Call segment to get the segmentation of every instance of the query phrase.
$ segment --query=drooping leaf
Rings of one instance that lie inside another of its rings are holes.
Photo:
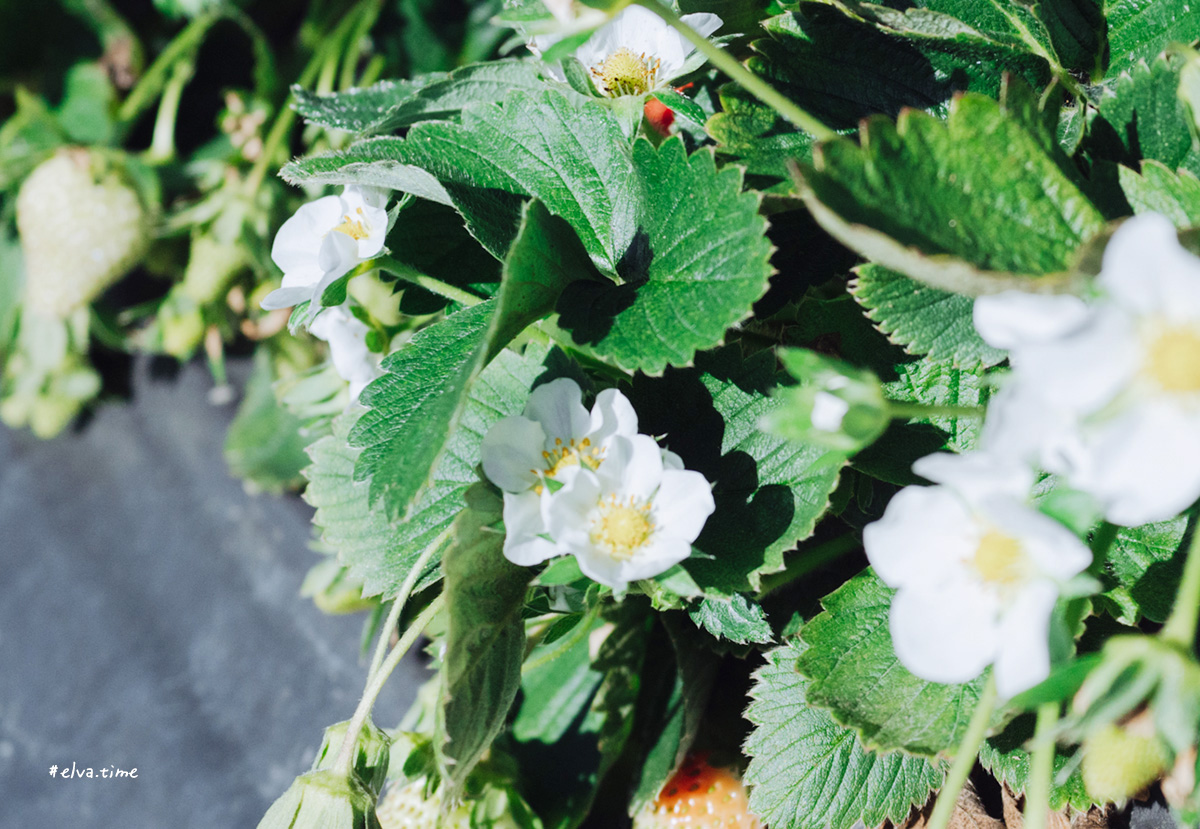
[[[478,479],[474,471],[483,437],[491,424],[502,417],[521,413],[535,378],[544,371],[547,354],[543,349],[530,346],[522,357],[504,350],[482,373],[470,392],[458,428],[453,432],[428,488],[417,499],[405,522],[389,522],[382,504],[369,501],[369,483],[354,481],[354,468],[361,451],[348,445],[347,438],[362,410],[348,412],[334,421],[334,432],[308,448],[313,463],[304,472],[309,481],[304,497],[316,510],[313,523],[321,532],[322,540],[336,551],[340,563],[349,568],[350,574],[364,583],[364,594],[393,598],[423,551],[433,543],[443,548],[448,542],[448,530],[455,516],[463,509],[465,491]],[[439,552],[416,584],[417,591],[435,582],[441,577]]]
[[[827,711],[809,705],[805,696],[809,683],[796,667],[807,645],[797,639],[766,653],[766,662],[757,672],[746,717],[755,726],[744,747],[751,760],[746,774],[752,810],[774,829],[849,829],[858,822],[877,827],[886,819],[898,824],[914,806],[923,805],[932,790],[940,786],[944,771],[929,761],[900,752],[879,753],[866,749],[853,731],[837,724]]]
[[[954,749],[961,741],[983,688],[983,677],[961,685],[931,683],[913,676],[899,662],[892,647],[888,621],[892,592],[868,569],[823,599],[824,612],[813,619],[800,633],[808,648],[799,658],[798,669],[808,679],[807,702],[829,710],[838,722],[859,732],[865,747],[885,751],[900,749],[916,754],[930,756]]]
[[[702,150],[688,156],[680,139],[670,139],[657,149],[642,139],[634,146],[634,160],[645,195],[641,224],[625,261],[624,284],[584,280],[566,289],[559,304],[559,327],[570,333],[575,344],[600,359],[624,368],[658,374],[668,365],[687,366],[696,352],[720,344],[727,329],[750,314],[752,305],[768,288],[771,247],[755,193],[741,192],[741,174],[734,166],[717,171],[712,153]]]
[[[500,291],[494,299],[469,307],[418,333],[382,364],[386,373],[366,388],[359,399],[370,410],[361,417],[350,435],[351,444],[365,448],[356,464],[355,479],[370,480],[371,501],[382,500],[390,516],[403,515],[427,485],[449,437],[457,425],[472,384],[491,356],[525,327],[550,310],[565,284],[587,272],[590,266],[574,235],[562,220],[552,217],[536,200],[526,205],[519,234],[506,259]]]
[[[770,352],[761,352],[743,362],[736,345],[698,357],[695,368],[669,371],[660,379],[637,378],[631,397],[638,411],[641,431],[666,435],[664,445],[682,456],[688,468],[702,472],[714,485],[716,510],[693,546],[705,556],[692,556],[683,565],[704,592],[727,595],[758,588],[761,575],[782,570],[784,553],[809,536],[826,508],[846,459],[845,454],[768,435],[758,427],[762,416],[782,404],[769,395],[776,383],[774,359]]]
[[[704,597],[689,614],[694,623],[715,636],[740,644],[756,643],[760,644],[774,641],[774,635],[761,605],[747,598],[743,594],[737,593],[727,599],[722,597]]]
[[[1117,168],[1122,189],[1135,213],[1154,212],[1164,215],[1181,229],[1200,225],[1200,179],[1185,169],[1173,174],[1164,164],[1153,161],[1144,161],[1141,166],[1141,175],[1124,166]]]
[[[231,473],[256,489],[277,493],[296,486],[302,481],[301,472],[307,462],[305,448],[310,438],[301,434],[301,421],[278,402],[272,387],[276,377],[270,355],[265,349],[256,353],[254,369],[247,383],[243,402],[227,433],[223,451]]]
[[[1140,60],[1152,60],[1170,43],[1188,43],[1200,37],[1200,18],[1190,0],[1105,0],[1103,9],[1107,27],[1109,48],[1108,76],[1112,77],[1135,65]]]
[[[503,727],[509,710],[520,686],[525,634],[521,613],[532,570],[509,563],[502,553],[504,533],[492,526],[501,520],[501,497],[479,482],[466,494],[467,507],[455,520],[451,531],[452,540],[442,559],[448,620],[436,723],[436,753],[438,766],[447,789],[443,797],[457,798],[468,775]]]
[[[879,265],[867,264],[855,269],[856,279],[850,289],[857,301],[867,309],[867,315],[888,337],[911,353],[928,355],[932,360],[947,360],[958,366],[968,367],[979,364],[988,367],[1002,362],[1007,356],[1005,352],[990,346],[981,339],[974,327],[972,317],[974,301],[970,298],[929,287]]]
[[[881,116],[869,120],[861,132],[861,146],[847,140],[830,141],[817,148],[812,168],[804,168],[805,198],[815,216],[830,233],[865,256],[933,287],[971,295],[1019,286],[1035,290],[1050,283],[1032,277],[1064,271],[1071,266],[1082,244],[1104,230],[1104,217],[1083,191],[1083,183],[1058,144],[1055,129],[1058,117],[1049,120],[1027,88],[1010,82],[1002,103],[969,93],[956,99],[945,123],[913,110],[902,114],[895,124]]]
[[[1107,571],[1117,584],[1103,594],[1118,621],[1128,625],[1136,625],[1144,617],[1154,622],[1164,622],[1173,608],[1181,577],[1185,552],[1182,546],[1187,521],[1184,517],[1169,521],[1119,529],[1107,556]]]

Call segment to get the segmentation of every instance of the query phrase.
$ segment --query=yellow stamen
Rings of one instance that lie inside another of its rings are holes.
[[[1010,586],[1022,581],[1025,557],[1019,542],[1011,537],[991,529],[982,538],[971,562],[982,579],[986,582],[1003,586]]]
[[[606,549],[614,558],[630,560],[649,539],[656,525],[650,520],[650,504],[637,502],[632,496],[619,502],[614,494],[600,504],[600,514],[593,524],[590,538],[593,543]]]
[[[543,451],[542,455],[546,462],[545,474],[550,477],[555,477],[561,469],[571,466],[581,465],[594,471],[599,468],[604,459],[604,453],[602,449],[592,446],[590,439],[586,438],[577,443],[575,439],[570,439],[565,446],[560,438],[555,438],[555,444],[556,448],[551,451]]]
[[[1175,327],[1167,329],[1156,337],[1149,346],[1145,366],[1147,372],[1166,392],[1200,392],[1200,333],[1190,328]]]
[[[348,214],[343,216],[343,223],[333,228],[333,231],[342,233],[356,240],[361,240],[369,238],[369,231],[365,223],[365,215],[363,210],[360,206],[356,211],[360,218],[354,219]]]
[[[660,59],[648,58],[645,54],[637,55],[627,48],[622,47],[610,55],[601,63],[591,69],[600,83],[602,90],[612,97],[645,94],[653,87],[660,65]]]

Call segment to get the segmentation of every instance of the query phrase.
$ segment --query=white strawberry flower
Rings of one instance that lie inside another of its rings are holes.
[[[975,300],[975,324],[984,340],[1009,349],[1013,371],[1006,386],[990,406],[986,440],[1065,477],[1069,484],[1098,498],[1111,522],[1130,526],[1172,518],[1200,497],[1200,260],[1180,246],[1174,227],[1162,216],[1147,214],[1128,220],[1116,231],[1106,249],[1097,283],[1102,295],[1089,303],[1074,297],[1041,297],[1012,291]]]
[[[1005,458],[979,452],[962,455],[937,454],[920,459],[912,470],[938,485],[905,487],[891,499],[882,518],[864,529],[863,540],[868,559],[878,576],[897,591],[892,602],[889,621],[894,650],[901,663],[918,678],[941,683],[966,682],[992,664],[998,691],[1006,699],[1034,685],[1049,675],[1049,621],[1062,584],[1088,567],[1092,553],[1071,531],[1027,504],[1033,477],[1027,466]]]
[[[329,285],[361,263],[376,257],[382,250],[388,227],[386,204],[389,191],[379,188],[346,185],[340,196],[327,196],[304,205],[282,225],[273,242],[272,259],[283,272],[282,287],[270,293],[261,303],[263,308],[269,310],[289,307],[307,300],[319,307],[322,294]]]
[[[350,383],[350,396],[352,401],[356,400],[364,387],[383,373],[380,367],[381,355],[370,352],[365,339],[369,331],[368,326],[357,318],[344,306],[327,309],[317,316],[309,328],[310,333],[328,343],[332,362],[339,376]]]
[[[638,423],[636,413],[626,397],[616,389],[603,390],[598,394],[590,412],[582,405],[582,392],[576,381],[560,378],[540,386],[532,392],[522,416],[507,417],[494,424],[485,437],[481,449],[482,466],[487,477],[504,492],[504,517],[507,533],[504,545],[504,555],[519,565],[533,565],[559,554],[553,542],[543,537],[546,529],[542,516],[542,498],[553,495],[547,481],[561,482],[562,473],[571,466],[597,469],[605,463],[610,441],[617,436],[631,437],[637,434]]]
[[[599,91],[611,97],[644,94],[667,85],[670,81],[699,67],[703,61],[692,61],[696,49],[656,14],[642,6],[628,6],[597,30],[585,43],[575,50],[574,55],[590,72]],[[708,12],[682,15],[682,20],[706,38],[720,28],[723,22],[717,15]],[[558,33],[535,36],[529,45],[532,52],[540,55],[564,37]]]
[[[701,473],[676,467],[677,456],[666,457],[654,439],[647,435],[619,436],[610,441],[606,461],[595,469],[577,465],[563,472],[564,486],[552,499],[542,499],[543,516],[557,553],[574,555],[582,572],[595,581],[616,589],[624,589],[629,582],[656,576],[690,556],[693,543],[715,508],[710,484]]]

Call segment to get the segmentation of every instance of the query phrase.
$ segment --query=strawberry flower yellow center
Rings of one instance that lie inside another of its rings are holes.
[[[593,520],[590,536],[592,543],[607,550],[613,557],[626,560],[632,559],[649,540],[655,527],[648,502],[639,502],[633,495],[619,500],[616,493],[611,493],[606,500],[602,500],[597,509],[597,514]]]

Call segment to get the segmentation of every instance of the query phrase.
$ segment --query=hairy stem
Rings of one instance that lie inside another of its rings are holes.
[[[1193,512],[1189,526],[1191,534],[1186,561],[1179,589],[1172,612],[1159,634],[1163,640],[1190,650],[1193,646],[1198,622],[1200,618],[1200,533],[1197,526],[1197,513]]]
[[[147,154],[147,161],[153,164],[167,162],[175,156],[175,130],[178,112],[183,90],[194,74],[194,63],[190,60],[179,60],[172,68],[171,78],[167,83],[161,97],[153,131],[151,145]]]
[[[392,274],[411,284],[418,286],[438,295],[467,306],[479,304],[483,299],[463,289],[424,274],[390,257],[381,257],[375,261],[375,266],[379,269]]]
[[[946,829],[953,813],[960,793],[976,761],[979,750],[987,733],[996,703],[996,692],[994,676],[989,675],[982,694],[979,699],[963,739],[959,746],[937,799],[926,829]]]
[[[391,633],[395,628],[402,612],[418,580],[435,554],[441,550],[444,540],[449,537],[451,530],[448,526],[427,546],[410,569],[393,602],[387,618],[384,623],[368,672],[368,681],[376,674],[384,658]]]
[[[771,107],[789,122],[813,135],[820,140],[829,140],[837,137],[837,133],[814,116],[798,106],[765,81],[755,75],[733,56],[691,28],[675,11],[659,0],[633,0],[637,4],[651,10],[677,31],[711,62],[716,67],[764,103]]]
[[[445,594],[439,594],[414,621],[374,674],[369,679],[359,704],[349,724],[333,768],[336,773],[347,776],[351,773],[354,749],[361,731],[381,690],[395,667],[416,641],[422,632],[445,605]]]
[[[888,400],[887,404],[890,417],[894,419],[923,419],[935,417],[961,417],[982,418],[987,410],[983,407],[974,406],[931,405],[899,401]]]
[[[1047,702],[1037,708],[1037,720],[1029,776],[1025,794],[1025,803],[1023,815],[1025,829],[1045,829],[1049,807],[1049,799],[1055,751],[1054,733],[1059,717],[1059,702]]]
[[[197,50],[208,31],[222,16],[221,11],[212,11],[196,17],[170,42],[130,92],[118,110],[117,118],[125,127],[155,100],[168,82],[168,75],[174,71],[175,64],[183,59],[190,62],[193,52]]]

